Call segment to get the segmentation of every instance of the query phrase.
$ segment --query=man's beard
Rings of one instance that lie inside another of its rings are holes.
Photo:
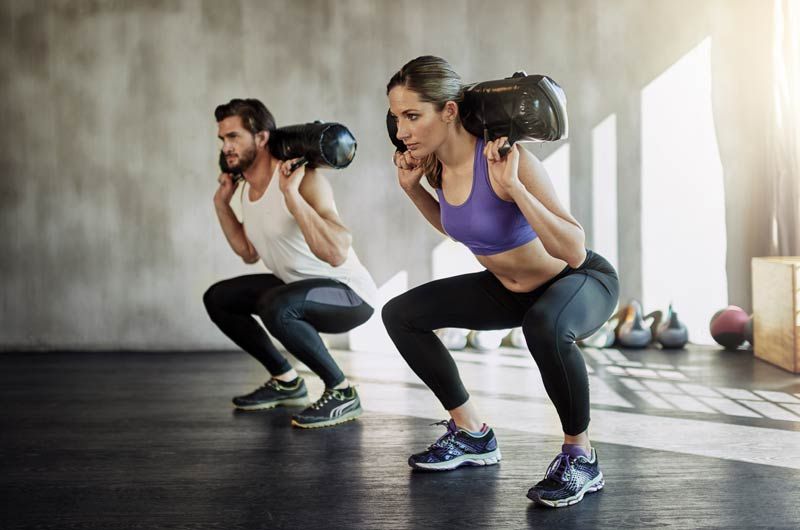
[[[250,146],[243,151],[242,154],[237,157],[237,161],[228,165],[231,172],[238,173],[242,173],[248,170],[254,162],[256,157],[256,150],[255,146]]]

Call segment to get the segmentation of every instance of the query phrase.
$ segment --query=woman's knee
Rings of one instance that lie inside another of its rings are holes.
[[[405,300],[405,295],[400,295],[393,298],[383,306],[381,315],[384,324],[387,330],[400,328],[407,324],[408,313]]]
[[[542,309],[533,308],[526,315],[523,320],[522,329],[528,346],[535,357],[548,351],[553,351],[560,350],[562,346],[567,346],[572,343],[571,332],[553,313]]]

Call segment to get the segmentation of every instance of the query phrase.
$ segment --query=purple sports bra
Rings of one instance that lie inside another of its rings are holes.
[[[515,203],[500,199],[491,187],[487,162],[483,154],[484,140],[478,137],[476,144],[473,169],[473,180],[470,195],[463,204],[456,206],[450,205],[445,199],[442,189],[436,189],[440,205],[441,221],[446,233],[456,240],[464,244],[476,255],[490,255],[500,253],[523,245],[535,239],[537,235]]]

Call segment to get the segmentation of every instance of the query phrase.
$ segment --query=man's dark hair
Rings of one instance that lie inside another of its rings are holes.
[[[257,99],[240,99],[236,98],[225,104],[217,106],[214,112],[215,117],[218,123],[227,118],[233,116],[238,116],[241,118],[244,128],[254,135],[259,132],[264,131],[274,131],[276,127],[274,117],[262,102]]]

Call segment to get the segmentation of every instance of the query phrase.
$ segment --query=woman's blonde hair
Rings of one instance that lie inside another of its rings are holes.
[[[407,63],[398,71],[392,77],[387,85],[387,95],[395,86],[402,86],[418,94],[420,101],[434,104],[438,111],[442,111],[448,101],[461,102],[463,98],[463,87],[461,78],[447,61],[439,57],[427,55],[418,57]],[[441,189],[441,181],[442,165],[433,153],[425,158],[422,163],[425,176],[432,187]]]

